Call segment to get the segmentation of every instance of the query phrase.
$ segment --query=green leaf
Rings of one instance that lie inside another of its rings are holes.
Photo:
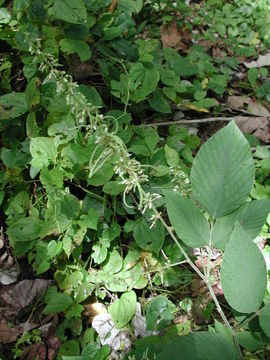
[[[266,266],[264,258],[257,246],[243,229],[239,223],[236,223],[235,227],[225,251],[221,271],[221,282],[225,297],[230,306],[234,309],[242,313],[251,313],[257,311],[263,300],[267,284]]]
[[[198,73],[198,69],[197,65],[191,63],[189,59],[185,57],[183,57],[175,50],[170,48],[166,48],[164,51],[164,56],[167,61],[167,63],[171,69],[172,70],[174,71],[176,75],[189,77],[188,76],[196,75]]]
[[[105,261],[105,260],[107,256],[108,251],[107,247],[103,244],[100,243],[98,244],[93,245],[92,250],[94,251],[92,255],[91,255],[94,260],[94,261],[96,264],[100,264]]]
[[[167,207],[168,214],[170,221],[174,228],[179,238],[186,244],[191,247],[201,247],[209,243],[210,235],[210,228],[208,223],[206,219],[200,210],[188,199],[184,199],[178,194],[172,191],[163,190],[165,196]]]
[[[153,299],[150,302],[146,310],[146,329],[149,330],[161,330],[168,326],[174,318],[173,313],[176,309],[175,305],[164,296],[158,296]]]
[[[133,317],[135,313],[136,309],[136,304],[137,300],[136,293],[133,291],[129,291],[131,292],[124,293],[119,300],[118,300],[111,305],[109,306],[108,311],[111,316],[113,321],[114,321],[116,328],[120,329],[127,325],[128,323]]]
[[[44,314],[52,314],[56,313],[61,312],[69,308],[73,303],[73,301],[71,297],[70,296],[63,293],[55,293],[54,296],[49,299],[49,301],[44,310]]]
[[[158,254],[163,245],[165,237],[165,233],[163,225],[159,222],[157,222],[150,230],[151,223],[148,223],[145,219],[141,219],[135,226],[133,232],[136,243],[139,247],[145,250],[149,251],[149,250],[157,254]]]
[[[178,164],[180,159],[178,154],[176,150],[172,148],[170,148],[166,143],[165,148],[165,154],[166,160],[169,166],[174,167],[176,167]]]
[[[61,207],[61,213],[66,217],[69,219],[77,219],[79,215],[80,211],[80,203],[79,201],[74,195],[70,194],[65,194],[63,198],[60,203]]]
[[[82,24],[87,22],[87,10],[86,8],[83,0],[55,0],[54,5],[51,10],[51,13],[54,17],[67,22],[77,24]]]
[[[0,8],[0,24],[8,24],[11,19],[11,14],[9,12],[7,8]]]
[[[258,69],[254,67],[255,68],[250,68],[248,71],[248,78],[250,85],[254,88],[256,84],[256,81],[258,77],[259,73]]]
[[[253,335],[251,332],[247,331],[241,331],[236,334],[238,340],[240,345],[244,348],[252,352],[263,348],[264,345],[262,339],[257,336]]]
[[[61,252],[62,248],[62,242],[60,241],[51,240],[48,245],[47,247],[48,255],[51,259],[55,257]]]
[[[78,222],[81,227],[85,227],[91,229],[97,230],[97,225],[99,220],[99,216],[96,210],[94,209],[89,209],[88,214],[85,214],[81,215],[80,219]]]
[[[88,180],[88,184],[92,185],[97,186],[103,185],[111,179],[114,173],[114,169],[112,165],[108,163],[106,163],[90,178]]]
[[[213,246],[224,250],[228,242],[233,229],[235,222],[238,221],[250,237],[254,239],[258,236],[265,222],[270,211],[270,199],[263,199],[261,200],[256,200],[248,202],[235,211],[223,217],[217,219],[214,225],[213,230]]]
[[[113,274],[119,272],[122,268],[123,264],[123,260],[121,256],[119,255],[118,251],[114,250],[110,253],[108,262],[104,265],[103,269],[105,272]]]
[[[216,29],[218,33],[221,37],[224,37],[226,34],[226,27],[223,23],[219,23],[216,25]]]
[[[44,166],[48,166],[51,163],[55,163],[57,155],[57,149],[53,139],[45,137],[36,137],[31,139],[30,144],[30,152],[33,159],[32,158],[31,164],[36,168],[40,169]]]
[[[260,308],[259,315],[259,322],[262,329],[266,335],[267,336],[270,338],[270,304],[266,304],[261,310]]]
[[[41,225],[39,219],[35,217],[27,217],[19,220],[14,223],[10,226],[9,227],[7,231],[8,236],[14,241],[19,242],[32,241],[38,238],[40,234],[41,229]]]
[[[162,113],[171,113],[171,107],[169,103],[165,97],[163,96],[161,91],[158,90],[154,92],[153,96],[149,101],[150,106],[156,111]]]
[[[103,101],[100,95],[96,89],[95,87],[91,86],[92,87],[82,84],[79,87],[79,91],[83,94],[91,105],[101,107],[103,106]]]
[[[8,94],[7,94],[0,97],[0,119],[4,120],[5,119],[10,119],[18,117],[22,115],[28,111],[29,110],[28,105],[27,98],[25,93],[19,93],[13,92]]]
[[[205,144],[203,144],[194,160],[191,172],[191,181],[193,194],[196,199],[208,212],[212,218],[217,218],[225,215],[233,211],[243,204],[247,198],[253,186],[255,168],[254,163],[248,142],[233,121],[231,123],[211,137]]]
[[[130,70],[130,91],[131,99],[138,103],[139,102],[144,100],[150,94],[155,91],[160,78],[159,71],[151,64],[147,63],[143,64],[139,62],[133,64]]]
[[[163,348],[162,352],[157,356],[157,360],[179,360],[179,354],[181,354],[181,360],[217,360],[217,354],[220,354],[222,360],[237,360],[234,354],[234,350],[231,345],[222,335],[211,332],[197,332],[184,336],[180,336],[171,341],[166,345]]]
[[[91,57],[91,53],[90,49],[88,45],[85,41],[81,40],[77,40],[65,38],[60,41],[60,43],[61,51],[67,53],[68,55],[70,54],[77,53],[79,56],[81,61],[84,62],[90,59]]]
[[[117,195],[123,192],[125,188],[125,185],[121,184],[117,181],[108,181],[103,187],[102,191],[107,194],[113,195]]]

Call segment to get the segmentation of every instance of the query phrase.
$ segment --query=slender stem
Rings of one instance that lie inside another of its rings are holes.
[[[187,262],[191,267],[198,275],[204,282],[207,286],[212,298],[219,313],[223,321],[229,330],[233,338],[233,340],[239,355],[239,359],[242,359],[242,355],[240,346],[238,340],[234,331],[231,326],[222,309],[217,298],[211,285],[207,277],[204,275],[202,273],[198,268],[191,260],[181,245],[171,229],[160,215],[156,208],[153,206],[152,210],[159,219],[168,232],[171,237],[174,241],[184,256]]]
[[[206,276],[207,280],[210,281],[211,267],[211,263],[212,247],[212,239],[213,227],[213,223],[214,222],[210,221],[210,232],[208,248],[208,262]]]
[[[244,117],[242,116],[235,116],[233,117],[215,117],[211,118],[199,119],[186,120],[186,119],[174,121],[158,122],[147,124],[140,125],[138,126],[151,127],[156,127],[173,125],[180,124],[196,124],[214,122],[229,122],[235,120],[242,120],[240,119]],[[261,116],[255,115],[257,116],[253,116],[254,122],[256,119],[261,119]]]
[[[250,321],[257,316],[258,316],[260,311],[259,310],[253,314],[245,319],[241,322],[238,324],[237,329],[238,330],[242,327],[248,322]]]

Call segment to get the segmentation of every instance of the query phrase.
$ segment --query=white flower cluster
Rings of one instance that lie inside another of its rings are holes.
[[[186,197],[190,195],[191,191],[191,186],[189,176],[181,169],[182,168],[178,166],[176,167],[170,167],[170,174],[174,176],[173,177],[172,182],[174,183],[174,187],[173,191],[177,192],[181,194],[181,196]]]

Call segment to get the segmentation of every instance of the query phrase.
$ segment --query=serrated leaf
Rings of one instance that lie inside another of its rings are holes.
[[[266,266],[264,258],[260,251],[249,236],[243,229],[239,223],[236,223],[235,227],[225,251],[221,271],[221,282],[225,297],[230,306],[234,309],[242,313],[251,313],[257,311],[263,300],[267,284],[267,279]]]
[[[120,329],[124,327],[131,320],[135,313],[136,309],[136,305],[137,299],[135,291],[131,291],[123,294],[120,299],[115,302],[111,305],[109,306],[108,311],[111,316],[113,321],[114,321],[116,328]]]
[[[233,121],[213,136],[204,144],[203,144],[194,160],[191,172],[191,181],[193,194],[197,201],[205,208],[212,218],[217,218],[225,215],[233,211],[243,204],[252,189],[255,170],[254,163],[248,142]]]
[[[185,199],[175,192],[171,191],[163,190],[165,196],[168,214],[170,221],[174,228],[179,238],[186,243],[189,247],[201,247],[209,243],[210,236],[210,228],[208,223],[206,219],[199,209],[188,199]]]

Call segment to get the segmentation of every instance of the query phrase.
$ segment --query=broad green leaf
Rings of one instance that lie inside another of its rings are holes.
[[[32,241],[38,238],[40,234],[41,229],[41,225],[39,219],[35,217],[27,217],[19,220],[14,223],[10,226],[9,227],[7,231],[8,236],[14,241],[19,242]]]
[[[254,89],[256,82],[256,81],[258,77],[259,73],[258,69],[254,67],[255,68],[250,68],[248,71],[248,79],[250,84]]]
[[[174,167],[176,167],[178,164],[180,159],[178,154],[176,150],[170,147],[166,144],[165,147],[165,154],[166,160],[169,166]]]
[[[121,184],[117,181],[109,181],[103,186],[102,191],[107,194],[113,195],[117,195],[123,192],[125,188],[125,185]]]
[[[91,52],[89,47],[86,41],[65,38],[60,41],[60,45],[62,52],[69,54],[67,55],[77,53],[79,56],[81,61],[84,62],[90,59],[91,57]]]
[[[0,97],[0,119],[10,119],[18,117],[24,114],[25,113],[29,110],[27,100],[26,94],[24,93],[19,93],[13,92],[8,94],[7,94]]]
[[[217,218],[225,215],[233,211],[243,204],[247,198],[253,186],[255,168],[254,163],[248,142],[233,121],[231,123],[211,137],[200,149],[193,163],[191,174],[191,181],[193,193],[196,199],[208,212],[212,218]]]
[[[146,329],[149,330],[161,330],[168,326],[170,324],[174,317],[173,312],[177,310],[175,306],[172,302],[168,300],[166,296],[158,296],[153,299],[150,302],[146,310]]]
[[[65,194],[61,200],[60,204],[61,208],[61,212],[63,215],[69,219],[77,219],[79,215],[80,211],[80,203],[79,201],[74,195],[70,194]]]
[[[30,152],[33,159],[32,159],[31,163],[35,168],[39,168],[40,170],[43,166],[47,166],[51,163],[55,163],[57,155],[57,149],[53,139],[52,138],[42,137],[36,137],[31,139],[30,144]]]
[[[210,235],[210,228],[208,223],[206,219],[202,213],[189,199],[185,199],[175,192],[165,190],[164,193],[166,201],[168,214],[170,221],[174,228],[179,238],[186,244],[191,247],[201,247],[209,243]]]
[[[236,221],[240,223],[243,228],[252,239],[256,238],[259,234],[265,222],[270,211],[270,199],[263,199],[261,200],[256,200],[248,202],[235,211],[223,217],[217,219],[214,225],[213,232],[213,246],[220,249],[224,250],[228,242],[233,229],[233,227]]]
[[[163,245],[165,237],[165,233],[163,225],[159,222],[155,222],[157,223],[150,229],[151,223],[148,223],[145,219],[141,219],[135,226],[133,232],[136,243],[139,247],[145,250],[149,251],[149,250],[157,254],[159,252]]]
[[[69,308],[73,303],[73,301],[71,297],[70,296],[63,293],[57,293],[52,297],[51,297],[49,301],[44,310],[44,313],[47,314],[52,314],[60,312],[65,310]]]
[[[62,242],[60,241],[51,240],[48,245],[47,248],[48,254],[51,259],[58,255],[61,252],[62,248]]]
[[[170,113],[172,112],[171,107],[167,99],[165,98],[160,90],[158,90],[154,92],[153,96],[149,101],[150,106],[156,111],[162,113]]]
[[[240,345],[244,348],[252,352],[263,348],[264,345],[262,339],[258,337],[257,337],[250,332],[248,331],[241,331],[236,334],[238,340]]]
[[[156,67],[151,64],[147,63],[143,64],[138,62],[133,64],[130,70],[130,91],[131,99],[138,103],[138,102],[142,101],[150,94],[155,91],[160,77],[159,72]]]
[[[260,308],[259,315],[259,322],[262,329],[266,335],[267,336],[270,338],[270,304],[266,304],[261,310]]]
[[[267,283],[266,266],[264,258],[260,251],[249,236],[243,229],[237,221],[225,251],[221,271],[221,282],[225,297],[230,306],[234,309],[242,313],[251,313],[257,311],[263,300]]]
[[[89,209],[89,210],[88,214],[85,214],[81,215],[80,219],[78,222],[79,225],[83,227],[83,226],[87,228],[97,230],[97,225],[99,220],[99,216],[96,210],[94,209]]]
[[[105,261],[106,257],[107,257],[108,251],[107,247],[103,244],[100,243],[98,244],[93,245],[92,250],[94,251],[91,256],[96,264],[100,264]]]
[[[221,37],[224,37],[226,34],[226,27],[223,23],[219,23],[216,25],[216,29],[218,33]]]
[[[192,64],[190,60],[186,57],[182,57],[175,49],[170,48],[166,48],[164,51],[164,56],[170,68],[170,69],[174,71],[176,75],[189,77],[188,76],[196,75],[198,72],[198,68],[196,64]]]
[[[108,163],[105,163],[95,174],[88,179],[88,184],[96,186],[104,185],[107,182],[112,178],[114,171],[114,169],[112,165]]]
[[[111,305],[109,306],[108,311],[111,316],[113,321],[114,321],[116,328],[120,329],[127,325],[128,323],[133,317],[135,313],[136,309],[136,305],[137,299],[135,291],[131,291],[123,294],[120,299],[115,302]]]
[[[197,332],[184,336],[180,336],[176,338],[163,347],[163,351],[157,356],[157,360],[179,360],[181,357],[181,360],[217,360],[217,356],[224,360],[237,360],[237,357],[235,357],[234,350],[231,345],[222,335],[211,332]],[[179,354],[181,356],[179,359]]]
[[[79,87],[79,91],[83,94],[91,105],[96,106],[102,107],[103,105],[103,101],[100,95],[96,89],[95,87],[91,86],[92,87],[82,84]]]
[[[87,12],[86,7],[83,0],[55,0],[54,5],[51,10],[51,13],[54,17],[67,22],[77,24],[82,24],[87,22]]]
[[[119,272],[122,268],[123,264],[123,260],[118,251],[114,250],[110,253],[110,254],[108,262],[104,265],[103,270],[108,273],[112,273],[113,274]]]

